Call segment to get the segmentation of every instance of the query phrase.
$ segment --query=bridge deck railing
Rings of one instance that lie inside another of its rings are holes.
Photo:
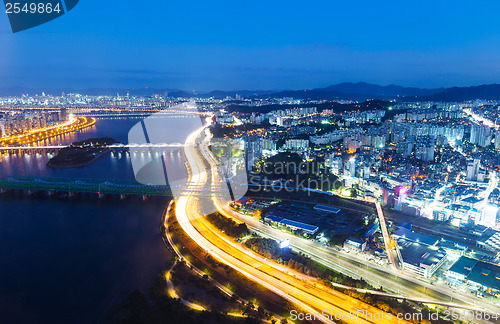
[[[138,183],[134,180],[118,179],[76,178],[60,178],[38,177],[11,177],[7,178],[0,178],[0,189],[7,189],[33,190],[48,191],[54,191],[75,192],[88,193],[111,194],[139,195],[160,196],[172,196],[172,188],[167,185],[147,185]],[[199,195],[209,195],[222,189],[218,188],[207,189],[206,187],[192,186],[188,186],[182,190],[187,193]]]

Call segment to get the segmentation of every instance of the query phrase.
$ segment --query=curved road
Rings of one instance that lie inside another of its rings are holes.
[[[235,269],[245,276],[298,306],[304,311],[315,315],[326,323],[334,323],[330,319],[321,316],[322,310],[345,316],[344,321],[350,323],[374,323],[376,320],[367,320],[363,317],[356,317],[358,310],[373,314],[382,314],[382,311],[360,301],[323,286],[311,278],[293,271],[261,257],[228,238],[210,224],[200,213],[200,201],[188,193],[179,198],[176,203],[176,216],[180,225],[187,234],[193,240],[216,259]],[[196,144],[196,139],[202,134],[204,127],[188,136],[184,150],[187,162],[192,172],[190,179],[191,184],[200,185],[208,183],[208,176],[202,159],[196,147],[188,144]],[[378,323],[388,323],[397,322],[394,318],[390,321],[384,318],[376,321]],[[349,316],[350,312],[355,316]]]

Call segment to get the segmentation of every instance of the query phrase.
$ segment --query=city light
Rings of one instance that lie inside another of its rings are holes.
[[[382,4],[372,1],[304,3],[260,2],[246,3],[95,1],[77,7],[78,0],[14,2],[4,0],[9,31],[2,30],[0,76],[0,288],[1,323],[205,323],[321,323],[325,324],[496,323],[500,320],[500,86],[495,78],[500,68],[495,40],[500,31],[498,20],[500,2],[443,3],[433,2]]]
[[[89,127],[96,123],[96,119],[93,117],[70,117],[68,121],[66,122],[43,128],[32,130],[18,135],[6,136],[0,138],[0,146],[10,146],[23,145],[41,141],[77,130]]]
[[[286,248],[290,246],[290,242],[289,239],[287,239],[282,241],[281,241],[279,245],[281,249],[282,249]]]

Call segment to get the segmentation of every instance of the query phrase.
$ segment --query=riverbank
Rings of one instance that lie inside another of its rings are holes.
[[[59,137],[59,136],[88,128],[96,124],[97,120],[95,118],[82,116],[77,118],[71,119],[66,122],[43,128],[21,134],[6,136],[0,138],[0,146],[15,146],[35,143]]]

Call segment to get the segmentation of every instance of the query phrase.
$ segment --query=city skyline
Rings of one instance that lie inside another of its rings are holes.
[[[142,323],[146,324],[195,323],[275,323],[429,324],[498,323],[500,312],[500,63],[499,3],[490,1],[418,2],[386,1],[314,2],[156,1],[5,0],[5,14],[0,20],[0,267],[0,316],[2,323]]]
[[[366,324],[380,322],[369,314],[393,314],[382,322],[391,323],[417,315],[420,320],[440,317],[424,305],[437,305],[444,313],[449,308],[469,321],[471,311],[484,318],[497,320],[500,264],[500,191],[498,184],[500,161],[499,101],[478,99],[458,102],[373,100],[360,103],[354,100],[311,100],[287,96],[274,98],[190,98],[161,95],[147,96],[96,96],[72,94],[66,96],[0,97],[0,203],[23,200],[22,206],[29,202],[65,206],[85,203],[98,212],[112,206],[108,216],[130,217],[130,206],[164,206],[154,212],[162,226],[147,231],[154,233],[164,252],[155,249],[154,256],[175,253],[175,260],[150,275],[160,275],[153,283],[167,301],[176,301],[192,311],[209,310],[219,295],[199,286],[194,298],[180,278],[180,272],[210,283],[234,302],[226,307],[228,317],[270,318],[286,311],[270,311],[266,298],[278,297],[295,306],[283,316],[291,320],[319,316],[319,320],[328,324],[341,314],[356,312]],[[101,242],[101,235],[121,246],[119,237],[99,230],[101,221],[89,221],[85,214],[85,224],[97,226],[95,249],[105,250],[104,258],[117,253],[135,259],[129,252]],[[250,299],[260,306],[252,312],[248,297],[240,289],[253,289],[248,280],[262,285],[266,290],[253,290]],[[142,212],[126,223],[125,233],[143,227]],[[158,314],[165,323],[176,322],[163,313],[169,309],[154,302],[160,308],[147,310],[145,314]],[[120,323],[121,307],[129,308],[128,298],[121,306],[110,306],[116,323]],[[77,211],[65,212],[63,222],[78,220]],[[80,313],[72,302],[66,303],[70,317]],[[121,274],[135,266],[117,266],[114,273]],[[87,251],[89,242],[83,241],[76,246]],[[46,317],[61,318],[59,314],[43,311]],[[11,222],[24,216],[14,210]],[[21,233],[10,231],[10,243]],[[74,234],[86,236],[94,230],[84,230]],[[43,208],[38,212],[52,214],[52,208]],[[19,268],[17,260],[5,269]],[[49,240],[59,232],[49,230]],[[90,275],[84,266],[81,278]],[[27,287],[26,294],[40,291]],[[101,255],[89,264],[100,263]],[[12,317],[16,311],[2,311]],[[349,318],[347,322],[358,323],[358,319]],[[402,297],[412,304],[398,302]],[[28,239],[25,244],[39,243]],[[91,306],[96,312],[103,308]],[[136,244],[146,241],[143,236]],[[37,305],[29,302],[18,305]]]

